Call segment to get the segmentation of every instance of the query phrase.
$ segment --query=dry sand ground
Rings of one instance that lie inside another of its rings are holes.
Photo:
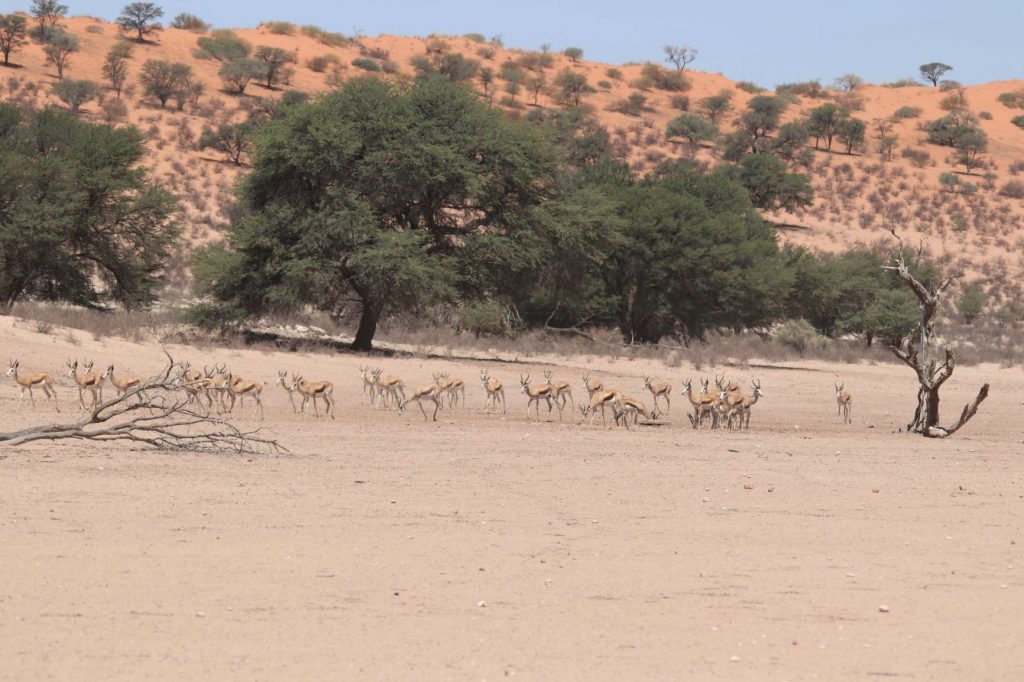
[[[912,410],[914,389],[908,370],[890,365],[767,367],[728,371],[735,378],[759,377],[767,393],[747,433],[694,433],[686,424],[678,379],[711,372],[587,358],[554,367],[576,385],[585,367],[636,393],[645,371],[669,378],[676,385],[670,424],[629,433],[556,422],[528,423],[516,382],[521,369],[540,375],[543,365],[485,365],[509,385],[507,417],[482,414],[477,362],[413,358],[378,360],[413,385],[444,368],[469,380],[468,408],[443,412],[439,423],[424,423],[416,408],[402,416],[361,405],[356,356],[175,349],[197,363],[225,360],[237,371],[272,381],[279,366],[327,377],[337,383],[338,421],[293,416],[284,393],[268,385],[266,428],[293,449],[294,455],[253,457],[170,454],[82,443],[42,444],[0,451],[0,678],[412,679],[809,679],[1024,680],[1024,497],[1020,409],[1024,377],[1019,369],[962,368],[946,393],[949,418],[985,379],[993,381],[992,396],[962,435],[944,443],[892,433]],[[59,369],[68,354],[120,360],[136,371],[157,369],[161,358],[155,347],[108,339],[71,345],[61,331],[44,335],[1,318],[0,355],[19,355],[25,368]],[[0,387],[0,431],[54,418],[50,408],[16,411],[17,389],[8,378]],[[831,389],[838,370],[855,396],[853,425],[840,425]],[[65,417],[73,415],[70,380],[61,378]]]

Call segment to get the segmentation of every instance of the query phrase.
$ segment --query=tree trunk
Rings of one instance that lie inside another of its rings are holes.
[[[374,310],[372,305],[364,303],[362,309],[358,330],[351,346],[352,350],[368,352],[372,350],[372,342],[379,319],[378,313]]]

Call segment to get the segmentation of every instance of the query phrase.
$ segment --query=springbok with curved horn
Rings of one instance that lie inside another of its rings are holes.
[[[427,416],[422,404],[422,400],[427,399],[432,401],[435,405],[432,420],[437,422],[437,413],[441,407],[443,387],[436,383],[418,387],[408,399],[404,399],[398,403],[398,414],[404,414],[407,405],[411,402],[416,401],[420,408],[425,421],[427,421]]]
[[[710,417],[711,428],[716,428],[718,424],[718,413],[715,406],[715,398],[707,393],[708,379],[701,380],[702,389],[699,395],[694,394],[691,380],[688,379],[683,382],[682,394],[688,397],[694,410],[692,415],[688,415],[693,428],[697,429],[703,421],[706,416]]]
[[[94,362],[86,361],[81,365],[85,372],[79,376],[78,371],[79,362],[76,358],[73,363],[69,358],[66,363],[69,370],[68,374],[75,382],[78,388],[79,396],[79,412],[87,409],[84,404],[84,393],[87,389],[91,394],[92,400],[89,410],[102,402],[102,395],[103,373],[93,370]]]
[[[109,380],[112,385],[116,387],[118,398],[128,392],[128,391],[141,385],[143,381],[141,376],[130,374],[124,374],[119,377],[115,376],[114,371],[114,364],[110,363],[103,376],[104,379]],[[138,397],[141,402],[145,397],[140,389]]]
[[[506,406],[504,392],[501,382],[497,379],[490,377],[486,370],[480,370],[481,385],[486,392],[485,405],[485,412],[492,408],[496,413],[497,409],[497,404],[500,400],[502,407],[502,413],[506,415]]]
[[[595,393],[603,389],[603,382],[599,379],[592,379],[589,373],[582,376],[582,383],[584,388],[588,395],[588,398],[592,398]]]
[[[307,402],[312,399],[315,417],[320,418],[317,410],[316,399],[319,395],[325,403],[325,415],[330,415],[333,420],[335,417],[333,411],[334,404],[333,395],[333,384],[328,381],[320,381],[310,382],[305,380],[301,375],[293,374],[291,391],[298,391],[303,397],[301,411],[304,415]]]
[[[237,395],[240,408],[244,407],[244,399],[246,395],[251,395],[255,401],[254,416],[259,415],[260,419],[265,418],[261,398],[264,383],[246,380],[229,372],[221,383],[220,388],[227,391],[226,395],[230,398],[230,406],[226,408],[229,413],[233,411]]]
[[[297,389],[293,382],[288,380],[288,370],[278,370],[278,378],[274,385],[280,385],[284,391],[285,390],[288,395],[290,403],[293,408],[293,413],[297,413],[298,410],[294,402],[294,394]]]
[[[844,390],[845,382],[843,383],[835,384],[837,405],[838,405],[838,414],[843,420],[843,424],[852,422],[851,414],[852,402],[852,395],[848,392]]]
[[[32,387],[36,385],[40,385],[48,401],[52,398],[55,403],[55,410],[59,412],[59,405],[52,375],[45,372],[37,372],[26,374],[19,374],[20,360],[12,359],[5,376],[12,376],[20,388],[19,410],[22,406],[26,389],[28,390],[31,405],[34,410],[34,398]]]
[[[556,402],[560,403],[560,416],[561,414],[561,409],[565,407],[567,398],[571,405],[573,410],[575,409],[575,404],[572,396],[570,382],[563,380],[553,380],[553,372],[549,371],[544,372],[546,383],[552,387],[552,395]]]
[[[531,405],[536,405],[536,412],[538,422],[539,420],[539,403],[541,399],[547,400],[549,410],[548,415],[552,411],[552,407],[557,405],[557,401],[553,400],[553,387],[549,384],[543,384],[530,387],[530,374],[521,375],[521,392],[528,396],[527,413],[529,420],[530,408]],[[559,407],[560,420],[561,418],[561,407]]]
[[[663,382],[653,383],[650,376],[645,375],[642,388],[650,391],[653,397],[655,408],[659,408],[658,401],[658,397],[663,397],[666,402],[666,414],[670,412],[670,399],[671,385]]]

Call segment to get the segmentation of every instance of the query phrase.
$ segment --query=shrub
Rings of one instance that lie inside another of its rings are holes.
[[[69,79],[59,81],[53,84],[53,91],[61,101],[65,103],[71,111],[77,113],[82,105],[96,98],[101,90],[95,82],[87,80],[73,80]]]
[[[927,166],[931,159],[929,152],[919,149],[904,148],[901,152],[901,157],[909,159],[914,166],[918,168],[923,168]]]
[[[573,63],[579,62],[582,58],[584,53],[582,49],[577,47],[567,47],[563,52],[564,55],[570,59]]]
[[[310,58],[307,63],[307,66],[313,71],[319,73],[325,72],[330,66],[339,64],[340,60],[335,54],[328,54]]]
[[[681,72],[673,71],[649,62],[642,67],[642,76],[651,80],[657,89],[673,92],[685,92],[692,88],[692,84],[688,78]]]
[[[955,191],[959,186],[961,182],[959,176],[954,173],[948,172],[942,172],[938,179],[939,183],[948,191]]]
[[[284,21],[269,21],[262,24],[262,27],[272,34],[285,35],[293,35],[299,31],[298,27],[292,23]]]
[[[369,72],[377,72],[381,71],[381,67],[379,63],[372,59],[360,57],[353,60],[352,65]]]
[[[486,43],[486,38],[483,34],[477,33],[466,33],[463,37],[473,42],[480,43]]]
[[[784,321],[774,329],[773,335],[776,340],[783,345],[791,348],[801,355],[808,351],[816,351],[822,349],[829,344],[829,339],[821,334],[807,321],[803,319]]]
[[[605,80],[602,80],[597,82],[597,86],[603,89],[609,89],[613,86],[612,85],[609,81]]]
[[[1002,93],[997,96],[997,100],[1005,106],[1009,108],[1021,108],[1024,104],[1024,93]]]
[[[999,189],[999,195],[1014,199],[1024,199],[1024,182],[1016,180],[1009,180]]]
[[[622,80],[623,76],[623,72],[617,68],[611,67],[606,70],[605,74],[609,78],[615,80]]]
[[[199,37],[197,41],[198,48],[195,53],[196,57],[202,59],[214,59],[223,63],[247,58],[251,52],[251,45],[232,31],[228,30],[218,30],[213,32],[208,36]]]
[[[778,85],[775,90],[778,95],[785,95],[804,96],[812,98],[827,98],[831,94],[822,86],[818,80],[809,81],[783,84]]]
[[[978,116],[982,120],[992,120],[993,116],[990,112],[986,111],[981,111]]]
[[[477,337],[484,335],[495,336],[501,336],[507,333],[505,308],[499,303],[493,300],[489,300],[463,306],[459,311],[459,328],[473,334]]]
[[[917,118],[921,115],[923,110],[919,107],[907,106],[902,106],[893,113],[891,118],[895,120],[901,120]]]
[[[89,33],[96,34],[103,34],[105,29],[100,25],[88,25],[85,30]]]
[[[194,15],[187,13],[180,13],[171,21],[170,26],[176,29],[188,30],[193,32],[202,33],[208,31],[210,27],[205,21]]]
[[[301,26],[301,33],[325,45],[333,47],[345,47],[350,45],[353,41],[351,38],[339,33],[328,32],[317,26],[313,25]]]
[[[767,91],[766,89],[750,81],[741,81],[736,84],[737,88],[750,94],[759,94]]]
[[[103,116],[104,121],[108,124],[112,124],[117,121],[120,121],[126,118],[128,111],[127,106],[122,99],[114,98],[108,98],[103,101],[100,106]]]
[[[670,106],[674,109],[681,111],[689,111],[690,107],[690,98],[686,95],[673,95],[670,100]]]
[[[263,77],[266,72],[265,65],[258,61],[251,59],[239,59],[224,64],[218,72],[227,90],[239,95],[244,94],[246,87],[252,80]]]
[[[1024,115],[1020,115],[1012,118],[1011,123],[1020,128],[1024,128]]]
[[[904,78],[895,81],[882,84],[882,87],[893,88],[916,87],[923,87],[923,85],[914,79],[908,78]]]

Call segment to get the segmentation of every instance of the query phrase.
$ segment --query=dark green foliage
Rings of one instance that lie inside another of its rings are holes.
[[[238,36],[231,30],[215,30],[208,36],[199,37],[197,41],[198,49],[195,53],[196,57],[202,59],[214,59],[223,63],[248,58],[252,50],[251,44]]]
[[[228,62],[222,65],[218,73],[228,91],[237,94],[244,94],[246,87],[252,80],[264,78],[266,65],[253,59],[244,58]]]
[[[9,14],[0,15],[0,49],[3,53],[4,59],[4,66],[9,65],[10,54],[24,45],[26,41],[27,31],[27,20],[22,16],[13,13]]]
[[[770,151],[772,142],[769,136],[779,129],[781,116],[789,104],[783,97],[757,95],[750,100],[746,109],[736,121],[737,130],[724,138],[723,155],[727,160],[738,162],[744,155]]]
[[[813,190],[806,176],[788,172],[785,163],[771,154],[757,153],[746,156],[741,160],[737,178],[750,194],[750,199],[758,208],[792,210],[809,206],[813,203]]]
[[[362,315],[354,347],[368,350],[380,316],[390,311],[415,310],[438,301],[477,297],[499,289],[529,264],[532,255],[521,246],[521,232],[531,224],[530,215],[548,190],[556,159],[550,139],[532,124],[511,122],[489,109],[468,90],[439,79],[420,79],[407,89],[375,79],[354,79],[312,105],[292,107],[267,125],[254,159],[255,170],[244,180],[241,195],[249,215],[231,228],[230,252],[208,252],[204,279],[210,292],[227,308],[253,314],[313,305],[334,315],[343,315],[352,301],[357,301]]]
[[[174,17],[170,25],[172,28],[186,30],[201,33],[208,31],[210,27],[205,21],[194,15],[187,13],[180,13]]]
[[[215,129],[205,126],[197,143],[199,149],[213,148],[223,153],[236,165],[241,165],[243,156],[248,155],[251,150],[254,127],[252,123],[247,122],[236,124],[221,124]]]
[[[934,86],[938,86],[941,79],[944,74],[953,69],[951,66],[938,62],[921,65],[920,70],[922,79],[930,81]]]
[[[781,125],[774,139],[771,144],[770,152],[776,156],[790,163],[807,164],[813,157],[813,152],[806,148],[810,134],[805,124],[797,122],[792,122]]]
[[[947,115],[929,122],[921,127],[928,133],[928,141],[934,144],[953,147],[956,138],[962,130],[975,128],[978,122],[972,115],[963,111],[954,111]]]
[[[980,128],[972,126],[963,126],[956,130],[953,137],[953,146],[955,150],[955,157],[958,163],[965,166],[966,173],[970,175],[972,171],[979,163],[981,154],[986,153],[988,146],[988,138],[986,133]]]
[[[162,267],[177,234],[169,218],[175,209],[173,197],[149,181],[140,163],[147,151],[141,134],[135,129],[88,124],[63,111],[51,108],[31,114],[0,136],[0,173],[5,179],[0,188],[0,307],[6,309],[22,298],[61,301],[97,308],[116,301],[131,308],[144,307],[153,301]],[[9,105],[0,105],[0,111],[9,110]]]
[[[59,99],[66,104],[73,113],[77,113],[82,105],[94,99],[98,96],[100,89],[94,82],[87,80],[69,80],[59,81],[53,85],[53,90]]]
[[[79,50],[80,44],[78,38],[66,33],[60,29],[52,29],[43,50],[48,60],[57,70],[58,79],[63,79],[63,72],[69,62],[70,55]]]
[[[683,113],[668,124],[666,131],[666,137],[683,137],[693,145],[712,140],[716,137],[718,132],[713,123],[700,116],[690,113]]]
[[[154,97],[160,102],[161,107],[165,106],[167,101],[179,93],[187,91],[192,75],[191,67],[183,64],[151,59],[144,62],[139,78],[146,96]]]
[[[1012,118],[1011,123],[1019,128],[1024,129],[1024,115],[1020,115]]]
[[[745,92],[752,94],[758,94],[766,92],[765,88],[755,83],[748,81],[741,81],[736,84],[737,88]]]
[[[152,2],[134,2],[125,6],[116,22],[126,33],[135,32],[137,42],[143,43],[147,35],[160,29],[159,18],[163,16],[163,10]]]
[[[958,313],[963,317],[965,323],[970,325],[983,313],[984,309],[988,302],[988,297],[983,288],[977,284],[968,284],[963,287],[956,304]]]

